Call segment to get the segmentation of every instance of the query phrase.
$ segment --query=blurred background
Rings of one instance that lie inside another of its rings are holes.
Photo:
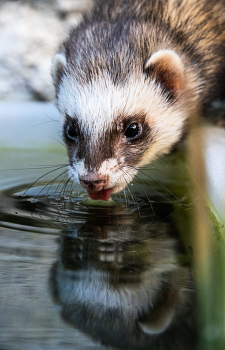
[[[54,100],[54,90],[51,78],[51,64],[52,58],[60,43],[66,36],[71,26],[78,24],[81,17],[82,12],[92,7],[92,0],[49,0],[45,1],[41,0],[25,0],[17,1],[7,0],[0,2],[0,100],[9,101],[41,101],[47,99]]]

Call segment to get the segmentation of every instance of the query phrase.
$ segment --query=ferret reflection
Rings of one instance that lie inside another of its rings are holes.
[[[63,319],[77,328],[103,344],[123,349],[158,349],[196,349],[196,332],[194,311],[194,294],[189,267],[179,265],[178,260],[179,249],[177,240],[168,235],[169,225],[161,222],[152,224],[139,226],[138,230],[127,226],[120,235],[108,226],[95,226],[87,224],[79,228],[75,227],[62,236],[60,244],[58,260],[52,268],[50,281],[52,293],[56,303],[61,304],[61,314]]]

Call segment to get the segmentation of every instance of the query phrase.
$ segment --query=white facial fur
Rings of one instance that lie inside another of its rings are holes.
[[[102,164],[97,174],[95,173],[91,173],[86,169],[84,164],[84,160],[78,162],[74,161],[73,166],[68,166],[69,175],[75,182],[79,182],[79,178],[84,179],[91,181],[96,179],[96,175],[101,176],[101,175],[108,176],[107,188],[113,188],[112,194],[113,193],[117,192],[125,187],[127,183],[131,181],[134,175],[136,175],[137,171],[136,169],[132,169],[124,164],[123,165],[121,170],[116,159],[112,157],[111,159],[105,160]]]

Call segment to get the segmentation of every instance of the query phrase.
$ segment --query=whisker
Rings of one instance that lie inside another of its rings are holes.
[[[70,187],[69,193],[69,197],[73,196],[72,195],[75,184],[73,180],[71,180],[71,189]],[[71,177],[69,178],[71,179]]]
[[[55,171],[61,169],[59,168],[49,171],[43,175],[41,176],[30,185],[26,190],[23,195],[24,197],[27,193],[28,190],[29,192],[29,188],[30,190],[33,186],[35,184],[41,179],[47,175]],[[57,177],[57,178],[62,175],[62,174],[67,172],[67,170],[65,170],[58,176]]]
[[[132,198],[136,204],[138,209],[139,215],[140,217],[140,209],[137,202],[134,197],[131,190],[130,190],[128,181],[126,179],[124,174],[123,176],[125,181],[127,185],[127,188]],[[123,169],[122,171],[124,172]]]
[[[56,195],[59,188],[64,180],[66,175],[68,174],[64,173],[63,176],[63,178],[59,183],[54,193]],[[59,194],[61,192],[58,192],[58,196]]]
[[[161,192],[157,190],[153,187],[151,185],[151,189],[156,193],[167,201],[170,201],[168,202],[172,203],[172,201],[161,193]],[[141,179],[140,179],[136,174],[136,178],[141,181],[143,180]]]
[[[142,184],[140,184],[136,181],[135,180],[135,184],[139,186],[144,193],[149,203],[153,213],[155,216],[155,213],[150,199],[144,189],[141,185]],[[129,174],[130,173],[124,171],[125,173],[133,179],[133,176]],[[140,180],[137,176],[138,175],[134,175],[134,177],[136,177]],[[122,168],[121,170],[123,171]]]
[[[50,122],[52,121],[53,122],[57,122],[55,123],[61,124],[61,121],[57,119],[53,119],[52,117],[48,116],[46,112],[43,110],[43,112],[46,116],[46,117],[50,119],[49,123]]]
[[[59,196],[64,198],[65,196],[65,194],[67,187],[71,180],[71,178],[70,176],[63,186],[60,192],[59,191]],[[63,202],[64,206],[64,211],[66,208],[66,206],[65,208],[66,204],[64,200]]]
[[[154,166],[155,167],[141,167],[141,169],[146,170],[158,170],[158,168]]]
[[[40,123],[34,125],[31,127],[36,127],[41,125],[53,122],[58,122],[55,120],[47,120],[49,121],[44,121]],[[45,114],[46,114],[46,113],[45,112]]]
[[[52,170],[48,172],[41,176],[32,183],[27,189],[24,193],[23,195],[25,196],[28,190],[33,187],[34,183],[35,184],[41,179],[47,175],[53,172],[63,168],[64,167],[66,167],[64,166],[66,165],[62,166]],[[67,170],[66,170],[62,173],[67,172]]]
[[[69,177],[69,178],[64,185],[64,188],[60,193],[61,196],[65,197],[65,193],[68,185],[71,179],[71,177]]]
[[[46,187],[55,182],[56,178],[57,179],[64,174],[67,173],[67,170],[64,171],[59,175],[45,185],[40,191],[34,198],[35,199],[37,199],[38,195],[39,197],[40,195]]]
[[[53,180],[52,179],[52,184],[50,181],[50,185],[46,193],[47,197],[50,190],[56,179],[62,175],[63,177],[63,178],[60,182],[61,184],[63,180],[64,182],[64,179],[67,173],[67,171],[66,171],[62,173],[57,177]]]
[[[156,180],[149,175],[137,168],[133,167],[133,168],[141,173],[151,180],[153,181],[162,187],[177,200],[179,200],[179,198],[178,198],[167,188],[161,183]],[[159,192],[153,188],[153,190],[155,190],[158,194]]]
[[[138,185],[144,193],[149,203],[152,210],[152,213],[155,215],[154,209],[151,201],[149,197],[143,187],[136,181],[135,180],[136,185]],[[134,175],[134,177],[138,179],[139,181],[140,179],[136,176],[138,175]]]
[[[39,165],[39,167],[33,167],[30,169],[38,169],[41,168],[39,169],[44,168],[53,168],[53,167],[57,168],[61,167],[65,167],[69,164],[58,164],[56,165]]]
[[[49,136],[48,138],[49,138],[59,143],[65,148],[67,147],[60,141],[54,138]]]
[[[128,201],[125,189],[123,189],[125,201],[126,209],[128,206]]]
[[[68,165],[66,164],[59,164],[57,165],[44,165],[34,166],[23,168],[25,167],[21,168],[13,168],[0,170],[1,172],[10,171],[17,171],[32,170],[36,170],[48,168],[52,168],[54,167],[59,169],[63,167],[65,167]],[[57,170],[56,168],[55,170]]]

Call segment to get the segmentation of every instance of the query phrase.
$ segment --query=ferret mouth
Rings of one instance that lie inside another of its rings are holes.
[[[109,188],[107,189],[103,189],[99,191],[94,193],[95,192],[92,192],[88,191],[89,197],[93,200],[103,200],[108,201],[110,199],[110,195],[113,189],[114,188]]]

